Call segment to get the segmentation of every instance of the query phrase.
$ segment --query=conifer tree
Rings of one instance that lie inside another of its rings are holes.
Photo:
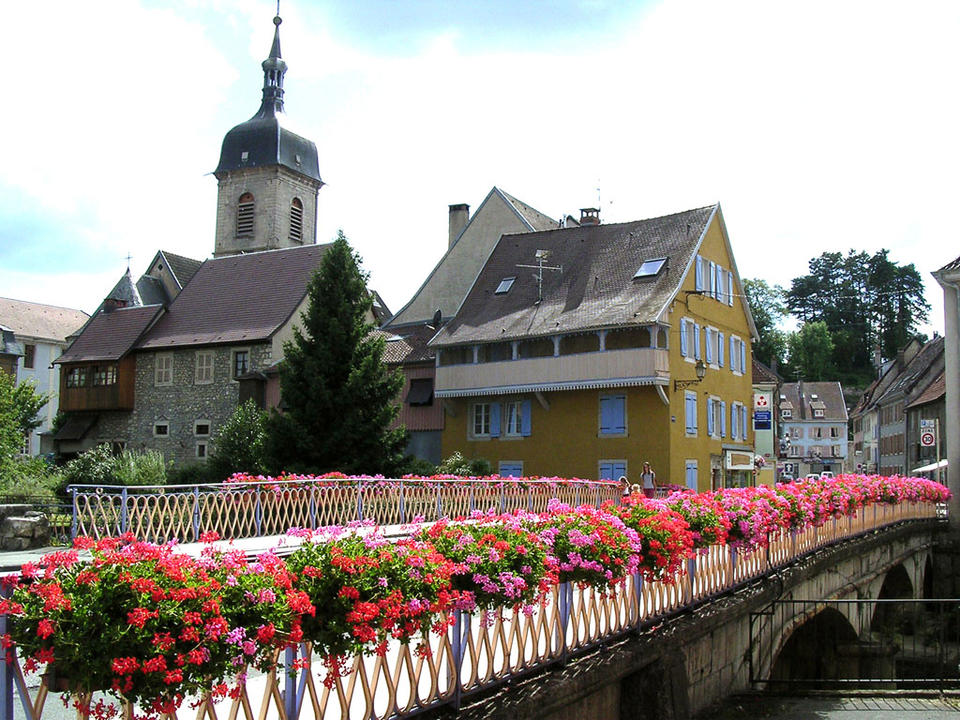
[[[367,275],[360,269],[360,261],[341,230],[308,285],[308,304],[291,341],[284,344],[284,359],[280,366],[282,413],[274,412],[270,419],[269,441],[274,468],[296,472],[395,473],[400,467],[407,438],[405,429],[389,429],[399,411],[398,396],[404,381],[399,371],[390,372],[383,363],[384,341],[368,320],[373,301],[366,287]]]

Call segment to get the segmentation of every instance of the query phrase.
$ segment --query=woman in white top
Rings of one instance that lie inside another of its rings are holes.
[[[653,498],[655,494],[656,478],[656,473],[652,470],[649,462],[644,462],[641,476],[643,491],[644,495],[649,498]]]

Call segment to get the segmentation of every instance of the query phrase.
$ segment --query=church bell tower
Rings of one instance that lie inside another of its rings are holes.
[[[282,21],[279,15],[274,18],[275,32],[269,56],[262,64],[264,79],[260,109],[252,118],[230,130],[224,138],[218,166],[214,173],[218,181],[218,200],[214,257],[316,244],[317,195],[323,183],[319,173],[316,144],[285,127],[283,80],[287,67],[281,56],[279,30]]]

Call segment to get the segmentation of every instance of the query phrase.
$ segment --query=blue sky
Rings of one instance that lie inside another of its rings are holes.
[[[328,2],[282,0],[287,112],[295,129],[317,142],[325,186],[320,193],[318,240],[329,240],[342,227],[363,257],[375,286],[394,310],[404,305],[446,247],[448,204],[466,202],[475,208],[494,184],[555,218],[599,202],[604,221],[625,221],[721,202],[741,275],[783,284],[805,271],[808,259],[827,250],[890,248],[893,260],[915,263],[926,279],[933,309],[930,328],[943,328],[939,289],[928,273],[960,255],[951,211],[959,194],[955,70],[960,64],[960,2],[830,2],[780,3],[763,0],[627,2],[467,2],[363,0]],[[94,4],[54,1],[5,5],[0,35],[8,59],[7,110],[0,117],[0,295],[92,310],[127,266],[139,275],[158,247],[201,259],[212,253],[216,190],[213,175],[223,134],[259,107],[261,63],[269,48],[275,4],[269,0],[101,0]]]

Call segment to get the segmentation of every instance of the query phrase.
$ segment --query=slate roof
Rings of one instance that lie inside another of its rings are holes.
[[[945,396],[946,391],[945,374],[943,372],[931,382],[915,400],[908,405],[909,408],[915,408],[938,400]]]
[[[162,306],[153,305],[121,308],[108,312],[100,312],[89,321],[83,331],[55,362],[59,363],[82,362],[104,360],[118,360],[128,353],[162,310]]]
[[[126,306],[140,306],[144,304],[135,283],[132,278],[129,266],[124,274],[112,289],[106,296],[105,299],[118,301],[122,303]]]
[[[170,300],[169,296],[161,280],[149,275],[144,275],[136,282],[136,287],[143,305],[169,304]]]
[[[526,221],[531,227],[535,231],[555,229],[560,224],[555,220],[502,190],[495,188],[517,211]]]
[[[0,298],[0,324],[10,329],[16,336],[44,339],[63,343],[66,338],[80,328],[88,320],[88,315],[80,310],[5,298]]]
[[[158,349],[170,347],[252,342],[267,340],[288,320],[304,297],[309,280],[330,244],[324,244],[230,256],[206,260],[169,307],[167,312],[136,346],[142,349]]]
[[[435,360],[435,351],[426,344],[436,335],[436,329],[426,324],[416,324],[390,328],[386,334],[386,347],[384,357],[384,361],[389,364],[424,362]]]
[[[957,270],[960,270],[960,256],[954,260],[948,263],[942,267],[934,273],[935,275],[941,273],[949,272]]]
[[[505,340],[633,324],[654,323],[678,290],[698,248],[703,233],[720,207],[713,205],[671,215],[626,223],[596,225],[502,236],[455,317],[430,344],[438,346]],[[546,266],[562,266],[563,272],[543,270],[542,302],[538,302],[537,271],[517,265],[536,265],[535,254],[538,249],[549,250]],[[633,276],[645,260],[669,258],[659,275],[634,280]],[[498,285],[507,277],[517,278],[507,293],[495,294]]]
[[[159,253],[163,258],[182,289],[189,282],[199,269],[203,261],[190,258],[167,251],[160,250]]]
[[[839,382],[818,382],[786,383],[781,386],[780,393],[783,398],[780,403],[781,408],[799,409],[790,420],[784,420],[784,423],[794,423],[798,421],[824,422],[829,421],[847,421],[848,417],[841,387]],[[824,410],[824,417],[814,417],[812,410],[815,407]],[[801,385],[803,394],[802,399],[800,393]],[[817,395],[817,399],[813,400],[812,395]]]

